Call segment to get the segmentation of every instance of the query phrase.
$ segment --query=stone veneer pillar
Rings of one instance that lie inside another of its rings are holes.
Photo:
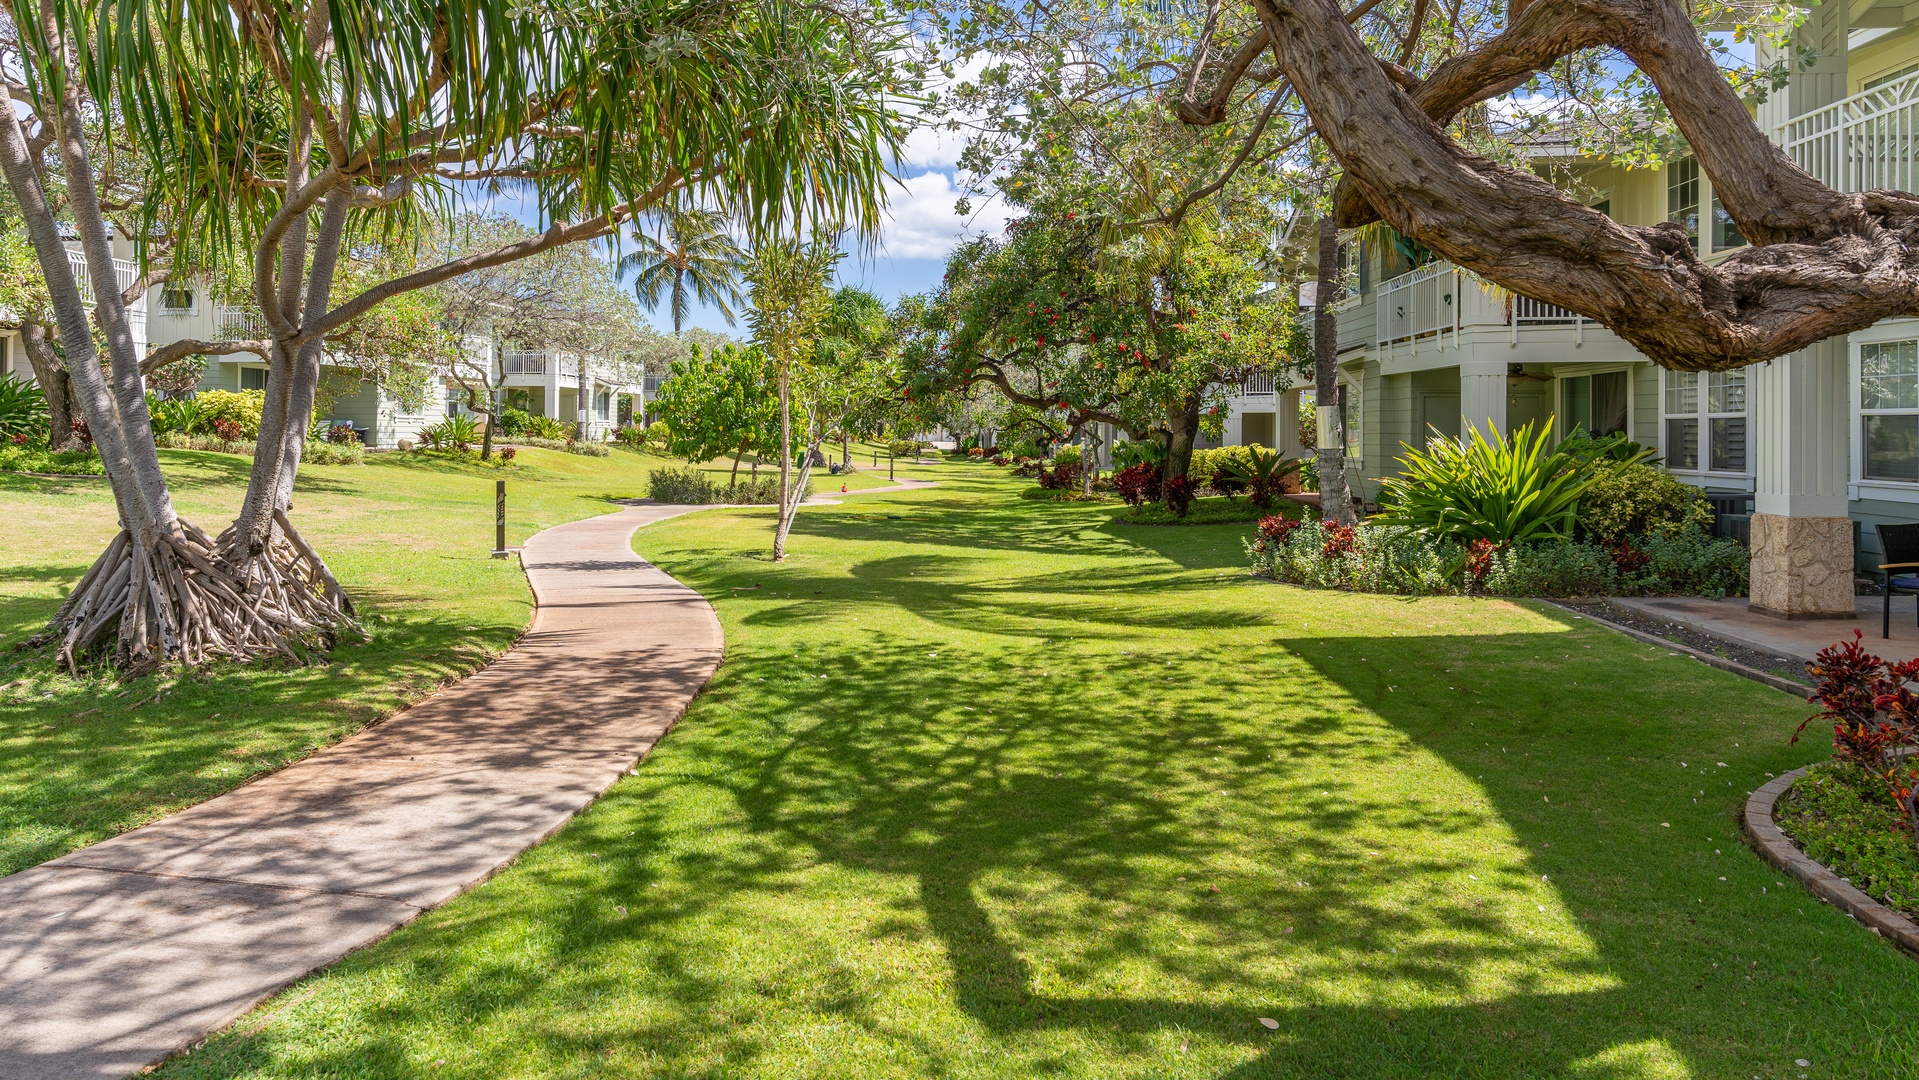
[[[1749,367],[1751,446],[1756,456],[1755,512],[1751,522],[1751,610],[1786,619],[1850,618],[1855,615],[1853,525],[1848,510],[1849,359],[1846,339],[1841,336],[1773,361]]]
[[[1508,365],[1503,361],[1470,360],[1460,364],[1460,397],[1463,424],[1460,435],[1468,438],[1468,429],[1477,429],[1489,440],[1501,437],[1507,429]]]

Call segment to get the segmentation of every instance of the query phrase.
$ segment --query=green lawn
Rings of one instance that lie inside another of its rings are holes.
[[[642,530],[637,549],[716,600],[728,656],[713,684],[640,769],[567,829],[480,888],[282,996],[160,1075],[184,1077],[1488,1077],[1907,1077],[1919,1075],[1919,968],[1752,856],[1734,830],[1746,791],[1820,751],[1787,743],[1804,703],[1549,609],[1500,601],[1317,594],[1250,580],[1239,547],[1246,526],[1151,529],[1107,525],[1114,508],[1026,502],[1003,470],[945,464],[940,487],[805,511],[781,567],[761,556],[769,511],[714,511]]]
[[[370,455],[366,466],[308,467],[301,473],[293,516],[365,611],[371,642],[349,641],[322,668],[222,667],[185,679],[165,675],[122,684],[103,671],[77,681],[52,673],[44,656],[0,651],[0,874],[12,873],[224,791],[339,738],[464,674],[511,645],[528,622],[532,600],[515,562],[492,560],[494,480],[509,482],[509,544],[553,524],[609,511],[609,498],[644,496],[647,471],[668,461],[617,449],[604,459],[526,448],[513,469],[499,470],[417,455]],[[38,630],[110,537],[115,520],[105,480],[43,480],[0,472],[0,649]],[[223,454],[162,451],[181,513],[216,532],[231,520],[243,496],[251,459]],[[853,482],[886,483],[866,472]]]

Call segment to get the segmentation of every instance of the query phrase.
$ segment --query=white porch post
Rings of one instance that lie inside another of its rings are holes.
[[[1298,427],[1300,388],[1293,388],[1275,393],[1275,441],[1281,457],[1289,459],[1302,457],[1306,452],[1300,444]]]
[[[1507,363],[1502,361],[1467,360],[1460,364],[1460,398],[1464,424],[1460,433],[1463,438],[1468,436],[1468,429],[1477,429],[1489,440],[1502,438],[1507,429],[1507,404],[1508,400]]]
[[[1848,346],[1841,336],[1771,362],[1749,367],[1756,473],[1755,511],[1751,523],[1752,552],[1750,606],[1754,611],[1789,619],[1850,618],[1855,613],[1853,525],[1848,512]]]
[[[555,420],[560,419],[559,403],[561,380],[561,361],[558,353],[546,352],[544,398],[542,411],[545,416]]]

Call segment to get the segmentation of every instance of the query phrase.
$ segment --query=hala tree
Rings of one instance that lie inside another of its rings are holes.
[[[753,292],[747,317],[756,343],[765,349],[775,366],[781,436],[779,442],[781,495],[773,545],[774,561],[784,559],[785,542],[811,467],[812,454],[806,456],[796,485],[793,476],[792,452],[797,438],[792,426],[792,388],[794,369],[810,357],[833,307],[827,285],[843,253],[827,240],[819,236],[806,240],[785,236],[756,247],[745,274]],[[804,443],[816,446],[809,423]]]
[[[881,180],[899,131],[884,96],[911,79],[894,66],[888,27],[859,8],[770,2],[730,5],[472,0],[314,0],[306,5],[153,4],[148,0],[13,0],[20,83],[0,87],[0,161],[46,281],[77,396],[102,453],[123,530],[75,588],[49,628],[65,662],[110,636],[120,665],[138,671],[172,660],[299,654],[351,624],[352,606],[320,556],[295,530],[288,515],[328,335],[393,297],[564,245],[612,235],[636,215],[692,194],[727,200],[755,230],[822,218],[870,227],[877,221]],[[113,119],[112,135],[148,160],[137,245],[162,239],[189,264],[235,252],[267,331],[257,342],[180,341],[144,359],[264,350],[272,373],[250,483],[236,522],[216,539],[177,515],[154,448],[142,370],[114,270],[99,176],[85,135],[88,116]],[[551,224],[533,237],[401,272],[335,297],[343,253],[506,184],[528,192]],[[33,152],[37,144],[56,148],[67,211],[87,258],[98,344]]]

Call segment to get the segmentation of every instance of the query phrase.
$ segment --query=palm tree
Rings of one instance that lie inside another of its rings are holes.
[[[732,305],[745,302],[738,283],[747,258],[724,229],[725,217],[719,211],[698,209],[663,212],[663,239],[641,232],[635,232],[639,250],[624,256],[617,265],[620,276],[635,273],[634,293],[649,310],[656,310],[663,292],[669,294],[673,331],[679,333],[687,313],[689,294],[718,309],[730,327],[736,321]]]

